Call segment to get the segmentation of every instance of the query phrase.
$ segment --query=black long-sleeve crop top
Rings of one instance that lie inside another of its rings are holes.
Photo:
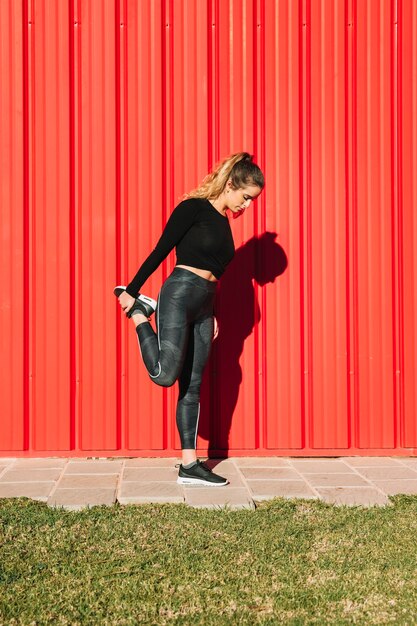
[[[202,198],[188,198],[177,205],[169,218],[161,236],[154,249],[140,267],[132,281],[127,285],[126,290],[131,296],[136,297],[142,285],[168,255],[176,245],[176,253],[177,263],[211,271],[219,279],[234,256],[235,248],[228,217],[223,215],[213,206],[209,200]]]

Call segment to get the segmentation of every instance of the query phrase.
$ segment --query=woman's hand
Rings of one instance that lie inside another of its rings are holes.
[[[214,324],[214,329],[213,340],[217,337],[218,333],[218,325],[217,320],[215,316],[213,316]]]
[[[118,298],[119,302],[122,307],[123,311],[126,313],[130,310],[133,305],[135,301],[135,298],[133,297],[125,291]]]

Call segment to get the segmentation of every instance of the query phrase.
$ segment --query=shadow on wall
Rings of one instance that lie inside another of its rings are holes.
[[[230,428],[242,381],[242,369],[239,362],[246,338],[250,336],[261,317],[259,304],[255,295],[254,282],[261,286],[274,282],[276,278],[284,272],[287,266],[287,257],[282,247],[275,240],[278,233],[266,232],[260,236],[252,238],[239,248],[219,283],[216,296],[215,312],[220,332],[213,343],[211,355],[204,374],[201,390],[201,411],[198,429],[198,435],[209,442],[208,449],[222,451],[221,456],[228,457]]]

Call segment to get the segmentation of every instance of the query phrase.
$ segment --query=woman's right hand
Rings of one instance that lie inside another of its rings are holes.
[[[120,304],[124,312],[126,313],[130,310],[133,305],[135,301],[135,298],[133,297],[125,291],[118,297],[118,299]]]

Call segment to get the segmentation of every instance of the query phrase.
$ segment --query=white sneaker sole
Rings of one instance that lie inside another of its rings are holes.
[[[150,305],[153,308],[154,312],[157,306],[157,301],[149,297],[142,294],[141,293],[138,297],[138,300],[140,300]]]
[[[225,486],[230,483],[227,481],[224,483],[214,483],[203,480],[202,479],[194,478],[179,477],[177,478],[177,482],[178,484],[187,485],[196,485],[194,484],[202,485],[210,487],[221,487]]]

